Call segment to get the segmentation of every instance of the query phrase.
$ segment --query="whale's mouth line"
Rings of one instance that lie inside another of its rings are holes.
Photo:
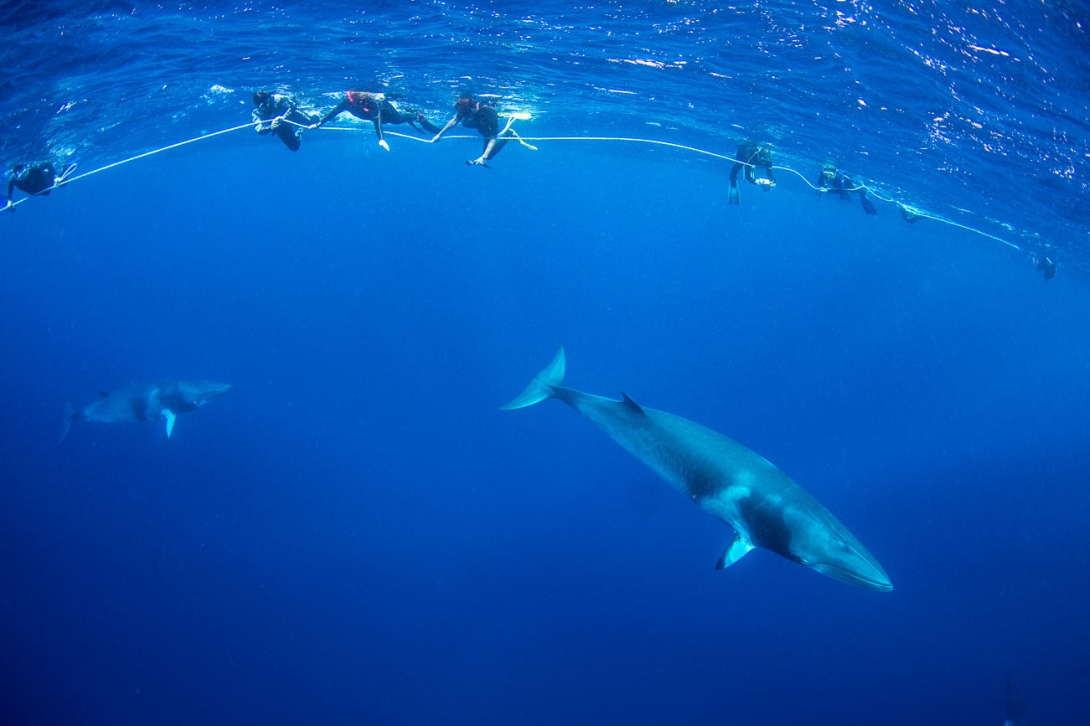
[[[864,586],[870,589],[886,592],[893,590],[892,584],[888,579],[878,580],[861,575],[857,571],[849,570],[834,564],[825,562],[813,562],[809,566],[820,570],[832,577],[848,583]]]
[[[213,398],[223,394],[232,390],[234,386],[231,384],[226,384],[217,388],[208,390],[200,399],[197,405],[200,406],[207,402]]]

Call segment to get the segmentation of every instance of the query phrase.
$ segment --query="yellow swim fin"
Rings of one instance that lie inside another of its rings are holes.
[[[510,129],[510,132],[519,143],[523,146],[532,150],[537,151],[538,149],[537,147],[524,141],[513,129]]]

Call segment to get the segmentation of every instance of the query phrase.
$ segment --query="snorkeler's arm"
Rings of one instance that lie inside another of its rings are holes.
[[[455,116],[451,118],[443,128],[439,130],[431,140],[432,143],[439,140],[443,135],[458,123],[460,116],[456,114]]]
[[[769,191],[776,186],[774,175],[771,163],[761,166],[765,173],[765,177],[757,178],[753,168],[746,170],[752,173],[752,178],[748,179],[764,191]]]
[[[474,160],[467,160],[467,165],[478,165],[487,167],[488,166],[486,162],[492,155],[497,143],[497,137],[491,137],[487,142],[481,156]]]
[[[255,109],[252,113],[252,122],[254,123],[256,132],[263,135],[268,133],[271,129],[271,125],[267,123],[260,113],[260,109]]]
[[[378,139],[378,142],[381,147],[388,151],[390,150],[388,143],[383,139],[382,124],[382,101],[380,100],[377,105],[375,117],[372,119]]]

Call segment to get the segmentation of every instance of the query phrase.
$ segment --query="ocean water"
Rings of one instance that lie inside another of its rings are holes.
[[[1090,436],[1090,256],[1087,252],[1088,50],[1081,3],[962,5],[947,2],[482,4],[423,2],[350,4],[6,3],[3,15],[0,162],[48,158],[88,175],[0,217],[0,645],[0,724],[472,723],[477,724],[1002,724],[1008,676],[1034,723],[1086,723]],[[561,402],[500,412],[562,344],[573,388],[635,401],[698,421],[762,453],[830,509],[878,558],[895,584],[891,594],[855,589],[759,549],[721,573],[713,567],[732,534]],[[247,128],[253,90],[290,91],[308,108],[328,110],[349,87],[389,92],[441,124],[460,90],[490,95],[538,150],[511,144],[486,169],[466,167],[482,143],[464,133],[428,146],[402,125],[382,151],[370,126],[343,117],[334,128],[306,132],[297,154]],[[106,391],[165,376],[229,381],[235,390],[178,419],[169,441],[161,423],[76,424],[59,444],[67,402],[81,407]],[[778,184],[769,194],[743,182],[740,206],[727,205],[729,158],[746,137],[774,145]],[[827,157],[871,188],[878,215],[810,189]],[[114,163],[230,128],[234,130],[105,169]],[[1060,268],[1045,282],[1034,261],[1047,254]],[[908,225],[898,203],[929,215]]]

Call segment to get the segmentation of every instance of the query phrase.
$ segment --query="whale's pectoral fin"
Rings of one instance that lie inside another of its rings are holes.
[[[177,415],[168,409],[163,409],[162,414],[166,422],[166,434],[169,440],[172,432]]]
[[[732,542],[723,553],[716,564],[716,571],[721,570],[733,564],[754,548],[752,544],[744,539],[736,532]]]
[[[59,442],[64,440],[68,433],[73,422],[78,421],[81,414],[70,403],[66,403],[64,421],[62,431]]]

